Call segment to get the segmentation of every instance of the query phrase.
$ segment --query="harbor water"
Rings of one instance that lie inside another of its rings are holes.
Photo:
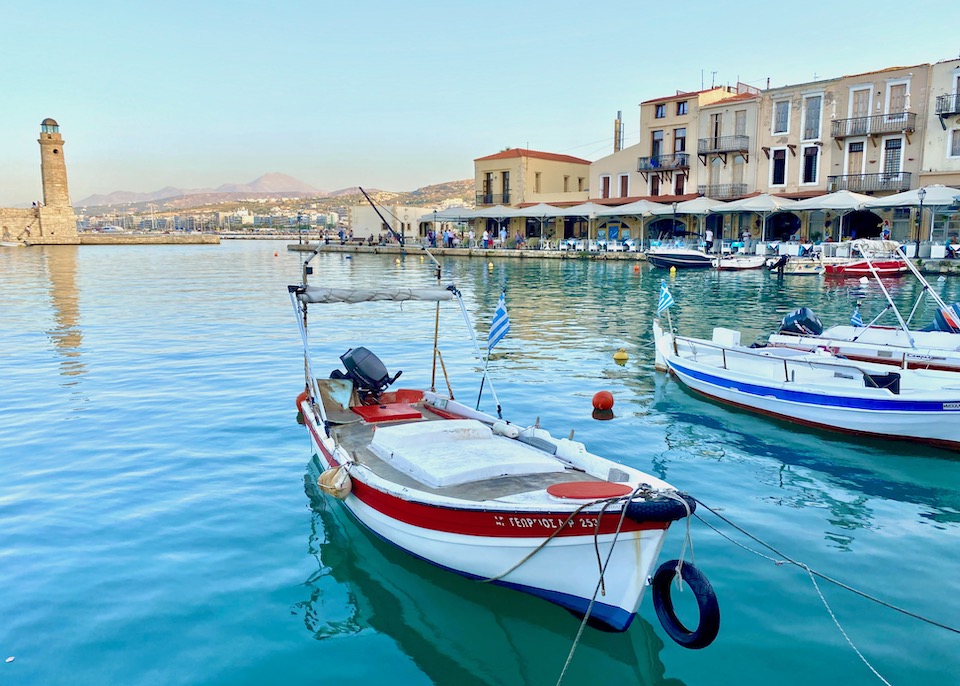
[[[306,485],[310,441],[295,420],[294,398],[303,386],[302,346],[285,286],[299,281],[302,257],[278,241],[227,241],[220,245],[0,247],[0,685],[341,684],[556,684],[577,633],[579,620],[546,602],[458,577],[411,558],[374,538]],[[885,602],[952,627],[960,626],[960,454],[904,442],[844,437],[796,427],[703,401],[654,369],[651,324],[663,278],[676,301],[670,316],[679,333],[708,337],[714,325],[740,329],[747,344],[773,331],[785,313],[811,306],[827,324],[847,323],[857,300],[867,322],[886,305],[877,284],[766,273],[666,272],[626,262],[444,258],[441,279],[460,288],[475,326],[483,338],[504,286],[512,329],[491,356],[491,377],[506,418],[584,441],[593,451],[665,478],[780,552],[771,552],[702,508],[690,526],[694,560],[711,580],[722,607],[721,635],[706,650],[686,651],[665,636],[648,595],[635,622],[624,635],[585,630],[562,683],[798,685],[883,683],[901,686],[960,682],[960,635],[895,611],[781,561],[785,555]],[[430,386],[433,304],[310,307],[315,372],[328,375],[348,348],[364,344],[402,375],[399,386]],[[429,261],[414,253],[406,256],[322,254],[313,259],[313,283],[352,286],[436,284]],[[455,397],[476,403],[480,366],[457,310],[444,308],[439,345]],[[908,277],[884,283],[908,313],[920,285]],[[612,391],[615,419],[592,419],[591,396],[599,390]],[[683,525],[670,530],[662,560],[680,556],[685,542]],[[960,279],[932,283],[950,303],[960,299]],[[622,366],[611,358],[620,347],[630,355]],[[916,320],[929,322],[933,308],[922,306]],[[487,386],[480,408],[495,409]]]

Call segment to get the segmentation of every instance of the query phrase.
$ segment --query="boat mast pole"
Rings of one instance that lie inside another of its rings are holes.
[[[482,353],[474,330],[471,323],[460,293],[455,290],[454,293],[460,306],[461,312],[472,340],[478,360],[485,362],[481,382],[481,394],[484,382],[489,380],[490,389],[496,403],[497,409],[498,417],[502,419],[502,411],[499,399],[493,386],[492,381],[488,379],[487,367],[489,360],[489,355],[485,358]]]
[[[942,299],[939,295],[930,285],[922,275],[914,264],[906,256],[899,245],[895,248],[908,267],[921,283],[924,288],[924,292],[929,292],[941,308],[948,308],[947,304]]]
[[[311,391],[311,395],[314,400],[312,404],[314,411],[318,413],[326,431],[328,431],[327,419],[315,377],[312,371],[312,364],[306,324],[307,312],[306,307],[299,302],[297,296],[298,287],[290,286],[289,291],[299,328],[304,350],[304,361],[307,384]]]
[[[888,302],[891,306],[897,319],[906,335],[911,348],[916,348],[915,343],[908,326],[904,320],[899,310],[895,305],[880,276],[871,259],[868,255],[866,251],[861,250],[871,272]]]

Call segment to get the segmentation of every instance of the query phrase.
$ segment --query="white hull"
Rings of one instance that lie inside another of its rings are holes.
[[[841,432],[922,441],[957,449],[960,445],[956,424],[960,416],[960,379],[948,372],[902,371],[900,393],[867,385],[864,373],[882,374],[891,370],[878,365],[857,364],[827,355],[809,355],[801,352],[779,349],[755,350],[678,337],[664,333],[656,322],[654,326],[658,355],[682,383],[708,397],[760,413],[798,423]]]

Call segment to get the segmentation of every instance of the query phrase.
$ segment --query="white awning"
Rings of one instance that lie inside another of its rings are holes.
[[[292,286],[289,288],[296,292],[299,301],[305,303],[318,303],[322,304],[339,303],[356,304],[354,303],[385,301],[401,302],[410,301],[422,301],[433,302],[453,300],[455,296],[452,291],[446,288],[425,288],[419,289],[405,288],[363,289],[333,288],[314,286],[300,287]]]

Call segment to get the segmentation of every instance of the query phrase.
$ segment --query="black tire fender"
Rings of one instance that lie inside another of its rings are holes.
[[[671,560],[662,564],[654,575],[652,583],[652,596],[655,610],[663,628],[676,643],[690,649],[701,649],[710,645],[718,635],[720,624],[720,614],[718,601],[712,586],[704,574],[692,564],[684,563],[681,568],[681,577],[695,595],[699,611],[699,624],[692,632],[677,617],[671,597],[671,585],[675,577],[678,560]]]

